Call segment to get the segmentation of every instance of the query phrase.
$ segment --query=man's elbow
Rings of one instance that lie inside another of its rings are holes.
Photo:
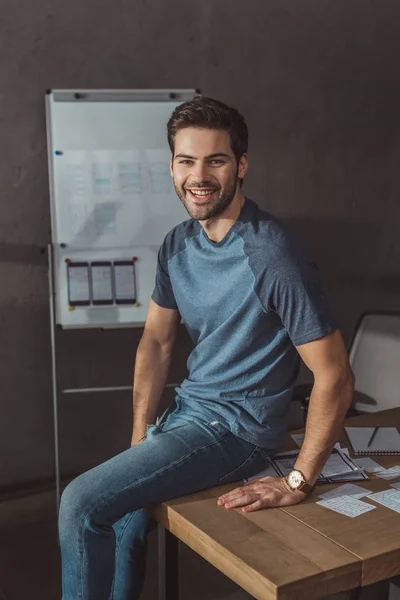
[[[351,407],[353,397],[355,382],[355,376],[354,374],[349,363],[343,370],[343,371],[338,379],[338,386],[340,390],[340,396],[347,409]]]
[[[323,390],[340,400],[346,410],[350,407],[352,402],[355,382],[355,377],[353,372],[349,363],[334,368],[328,369],[318,377],[315,376],[315,383]]]

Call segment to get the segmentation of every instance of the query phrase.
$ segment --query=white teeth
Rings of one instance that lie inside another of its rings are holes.
[[[191,193],[197,197],[205,197],[213,193],[213,190],[209,191],[195,191],[191,190]]]

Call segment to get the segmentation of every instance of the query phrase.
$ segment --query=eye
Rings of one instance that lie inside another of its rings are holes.
[[[224,164],[224,161],[223,161],[219,159],[213,159],[211,160],[210,161],[210,165],[214,166],[218,166]]]
[[[179,161],[180,164],[189,165],[193,163],[193,161],[188,159],[184,159]]]

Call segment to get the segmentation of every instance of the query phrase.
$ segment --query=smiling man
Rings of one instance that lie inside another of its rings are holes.
[[[279,447],[284,433],[292,392],[302,358],[315,376],[304,442],[293,471],[286,478],[266,477],[241,485],[217,499],[221,510],[237,507],[247,511],[302,502],[314,484],[336,440],[352,397],[353,379],[344,345],[319,281],[317,269],[300,244],[281,222],[242,194],[242,183],[248,168],[246,122],[237,111],[216,100],[198,97],[177,107],[168,124],[168,139],[171,150],[171,173],[176,192],[191,218],[168,233],[159,251],[156,281],[144,330],[137,352],[134,381],[134,417],[131,448],[74,480],[63,493],[60,514],[60,536],[63,570],[63,600],[134,600],[139,598],[143,580],[146,543],[149,519],[142,507],[224,483],[239,482],[258,473]],[[188,376],[176,390],[175,403],[155,422],[181,317],[195,345],[188,361]]]

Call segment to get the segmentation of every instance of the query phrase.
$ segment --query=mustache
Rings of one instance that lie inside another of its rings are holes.
[[[218,189],[218,187],[212,182],[204,180],[205,181],[197,182],[192,182],[189,184],[185,184],[185,189],[196,188],[205,188]]]

